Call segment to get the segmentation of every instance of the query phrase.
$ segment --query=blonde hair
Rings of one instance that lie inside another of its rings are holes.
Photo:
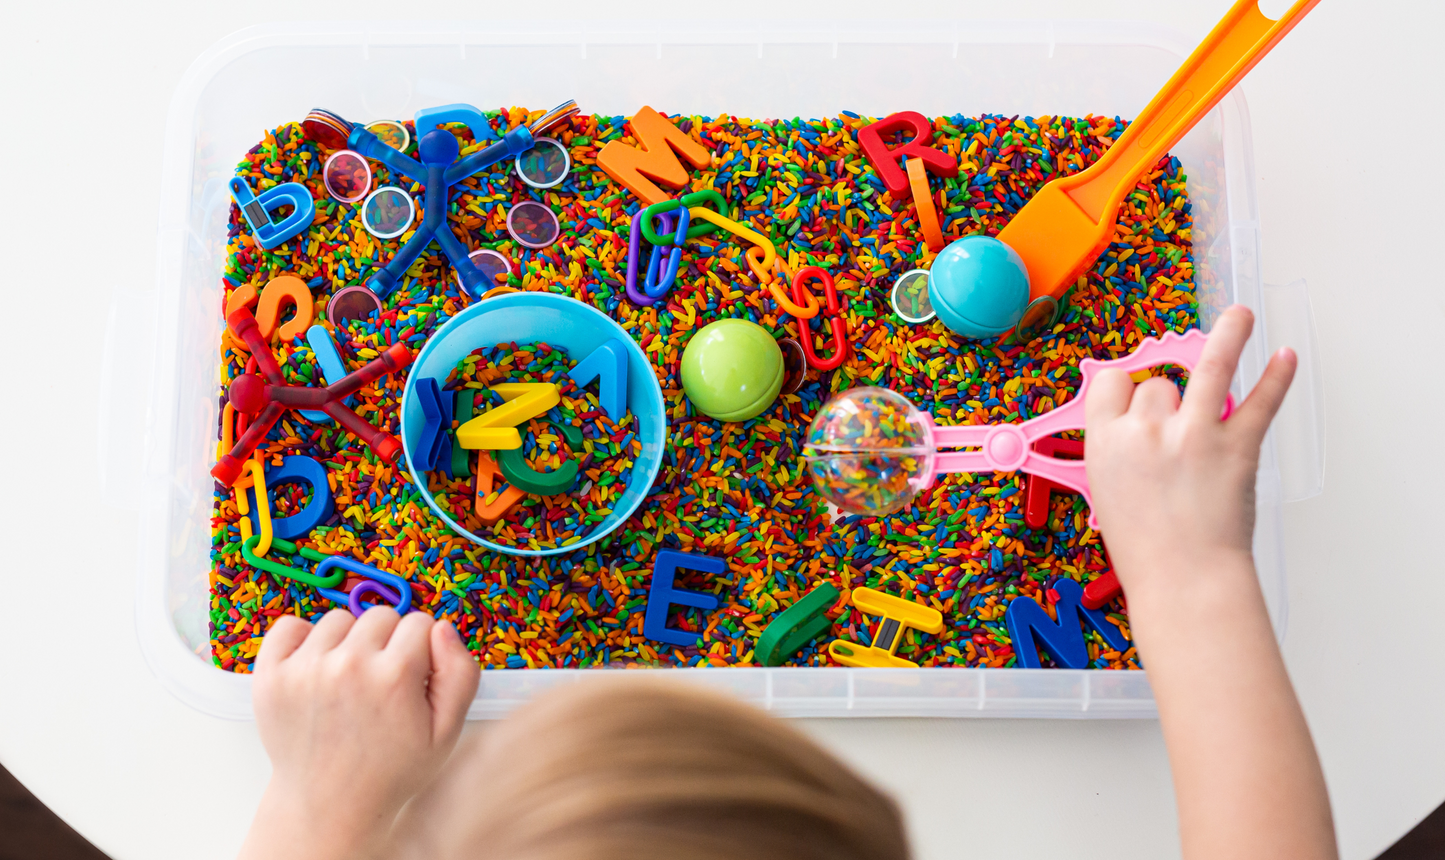
[[[575,685],[538,698],[482,737],[468,739],[436,784],[408,808],[399,827],[402,855],[448,860],[736,860],[905,860],[909,857],[901,815],[893,802],[796,729],[734,699],[700,689],[648,679],[623,679]]]

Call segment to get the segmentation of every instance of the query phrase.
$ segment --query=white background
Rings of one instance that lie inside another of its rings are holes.
[[[0,600],[0,761],[79,831],[115,858],[201,858],[233,855],[270,769],[252,726],[203,717],[164,693],[142,662],[132,621],[134,514],[95,516],[97,375],[108,302],[113,288],[147,289],[152,283],[162,127],[171,94],[191,59],[224,34],[255,23],[304,19],[721,16],[1137,19],[1168,25],[1196,43],[1227,9],[1227,0],[892,1],[682,3],[553,1],[545,4],[411,2],[91,4],[10,1],[0,14],[0,163],[8,169],[0,191],[1,438],[7,455],[0,479]],[[1445,321],[1437,233],[1441,195],[1441,3],[1385,4],[1324,0],[1242,84],[1253,118],[1265,282],[1309,281],[1323,356],[1329,456],[1324,496],[1285,507],[1291,617],[1285,653],[1324,763],[1345,858],[1372,858],[1445,799],[1441,601],[1445,580],[1435,554],[1441,472],[1440,326]],[[1158,727],[1151,722],[810,720],[808,730],[896,793],[906,808],[920,857],[1164,858],[1178,854],[1170,776]]]

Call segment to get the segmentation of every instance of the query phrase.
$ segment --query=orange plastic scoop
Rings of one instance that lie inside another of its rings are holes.
[[[1256,0],[1239,0],[1097,163],[1082,172],[1047,183],[997,235],[1022,257],[1028,272],[1031,301],[1046,295],[1058,299],[1093,263],[1112,238],[1119,206],[1143,173],[1184,136],[1247,72],[1311,10],[1320,0],[1299,0],[1276,22],[1260,13]]]

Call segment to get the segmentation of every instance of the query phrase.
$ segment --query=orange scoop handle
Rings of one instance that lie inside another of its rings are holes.
[[[1260,13],[1256,0],[1239,0],[1097,163],[1075,175],[1058,179],[1041,189],[1039,211],[1022,218],[1028,205],[999,233],[999,238],[1020,253],[1029,269],[1032,299],[1046,294],[1059,298],[1095,260],[1111,239],[1119,205],[1143,175],[1243,78],[1320,0],[1298,0],[1279,20],[1271,20]],[[1060,207],[1067,200],[1073,207]]]

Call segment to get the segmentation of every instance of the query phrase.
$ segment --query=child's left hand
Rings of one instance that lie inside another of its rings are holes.
[[[273,765],[273,774],[240,857],[365,858],[385,852],[389,829],[403,804],[434,777],[456,743],[479,682],[479,669],[452,625],[416,611],[402,618],[391,608],[376,607],[356,619],[345,609],[331,610],[314,626],[295,616],[280,616],[266,635],[256,660],[253,699],[259,733]]]

